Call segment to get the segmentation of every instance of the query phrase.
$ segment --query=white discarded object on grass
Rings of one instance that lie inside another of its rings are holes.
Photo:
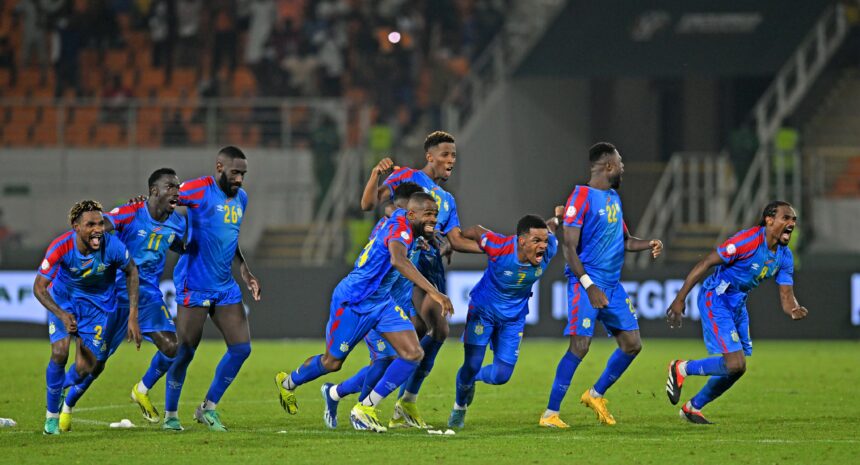
[[[17,424],[13,419],[7,418],[0,418],[0,428],[7,427],[13,427],[17,426]]]
[[[444,431],[440,430],[434,430],[428,429],[427,432],[432,435],[456,435],[455,431],[454,431],[450,429]]]
[[[136,426],[128,419],[123,419],[119,422],[114,422],[109,424],[110,428],[133,428]]]
[[[450,429],[447,429],[444,433],[444,435],[454,435],[456,434],[454,430]]]
[[[285,434],[288,432],[285,430],[280,430],[282,431],[278,431],[278,434]]]

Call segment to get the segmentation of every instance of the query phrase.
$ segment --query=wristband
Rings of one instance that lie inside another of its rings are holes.
[[[579,280],[582,285],[586,290],[591,286],[594,284],[592,280],[589,276],[588,274],[583,274],[579,279]]]

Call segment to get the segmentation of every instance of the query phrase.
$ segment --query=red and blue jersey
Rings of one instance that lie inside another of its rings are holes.
[[[159,282],[164,269],[168,250],[175,240],[182,240],[186,231],[186,218],[175,212],[170,214],[163,223],[152,218],[145,202],[138,202],[115,208],[104,216],[113,226],[117,236],[126,245],[138,268],[139,273],[140,295],[161,298]],[[127,293],[124,273],[120,270],[117,274],[116,285],[120,298]]]
[[[212,175],[184,182],[180,187],[180,204],[188,207],[188,245],[185,253],[180,258],[174,271],[174,281],[177,288],[199,291],[204,290],[216,291],[225,289],[234,283],[232,275],[232,264],[238,244],[240,229],[248,201],[246,192],[241,187],[235,197],[229,197],[220,189]]]
[[[543,259],[537,266],[527,262],[520,262],[517,258],[517,236],[505,236],[489,231],[481,236],[480,247],[487,256],[487,268],[481,278],[469,294],[470,304],[485,310],[493,311],[504,319],[511,319],[528,314],[528,301],[532,294],[532,286],[543,274],[552,259],[558,251],[558,239],[551,232]]]
[[[549,233],[548,244],[542,262],[536,265],[518,260],[518,244],[516,235],[506,236],[489,231],[481,236],[479,247],[488,255],[488,265],[481,278],[470,293],[470,305],[495,313],[506,320],[525,315],[528,311],[527,303],[532,294],[532,286],[543,274],[558,250],[558,241],[555,235]]]
[[[411,254],[414,247],[414,239],[411,227],[406,217],[406,211],[398,208],[382,225],[371,238],[355,262],[353,270],[342,280],[338,286],[345,301],[340,303],[356,304],[376,302],[388,298],[393,285],[400,275],[393,267],[391,263],[391,255],[388,247],[391,241],[401,242],[407,248],[407,257]],[[353,309],[360,313],[371,306],[361,306]]]
[[[64,308],[64,303],[82,300],[106,312],[114,312],[116,307],[116,292],[115,285],[117,270],[125,268],[129,262],[129,253],[125,245],[117,238],[109,234],[104,234],[100,249],[88,255],[81,254],[76,245],[77,235],[74,231],[68,231],[51,242],[37,273],[51,281],[50,292],[57,304]]]
[[[627,230],[623,217],[620,198],[616,191],[611,189],[605,191],[582,185],[577,185],[567,200],[564,215],[564,227],[573,227],[582,229],[577,250],[577,254],[590,278],[603,290],[613,289],[619,281],[624,262],[625,248],[624,243]],[[576,279],[566,264],[564,273],[571,279]]]
[[[744,302],[748,293],[755,288],[765,279],[775,277],[777,285],[793,285],[793,276],[794,268],[792,251],[787,246],[779,245],[775,252],[768,249],[764,227],[759,226],[738,232],[715,249],[723,262],[702,284],[705,289],[714,290],[717,294],[729,299],[728,302],[734,309]]]
[[[424,191],[433,197],[437,204],[438,211],[436,229],[443,234],[447,234],[454,228],[460,226],[456,203],[453,196],[438,185],[423,171],[404,167],[395,171],[382,183],[389,188],[391,199],[393,200],[395,188],[404,182],[412,182],[422,187]]]
[[[412,300],[412,295],[414,284],[407,278],[398,273],[397,277],[391,288],[391,298],[399,305],[410,308],[413,307]],[[407,253],[409,259],[416,268],[418,267],[421,245],[424,238],[419,236],[415,240],[415,246],[409,249]],[[368,240],[371,241],[389,218],[381,218],[372,230]]]

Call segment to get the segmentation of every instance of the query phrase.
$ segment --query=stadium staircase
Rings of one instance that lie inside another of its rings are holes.
[[[758,140],[759,148],[743,178],[738,190],[734,192],[732,174],[724,186],[733,186],[726,191],[718,189],[713,193],[719,197],[716,209],[706,210],[704,215],[696,214],[702,205],[694,200],[704,187],[692,181],[685,184],[678,180],[696,178],[695,170],[685,166],[688,162],[683,154],[673,155],[650,202],[636,233],[644,237],[667,237],[667,262],[694,262],[722,238],[745,226],[752,224],[760,208],[774,195],[801,206],[802,164],[798,150],[786,155],[791,159],[783,163],[774,163],[774,141],[786,118],[794,113],[798,106],[807,95],[848,34],[848,23],[844,6],[835,4],[826,9],[753,108],[750,118]],[[824,102],[818,121],[822,130],[827,123],[835,126],[821,134],[840,138],[860,138],[856,128],[858,119],[842,119],[836,124],[825,109],[828,102],[842,102],[840,111],[860,114],[855,103],[859,94],[853,94],[853,78],[849,74]],[[711,155],[693,164],[708,163],[713,170],[723,171],[726,167],[718,160],[725,155]],[[649,266],[648,254],[641,254],[628,262],[634,267],[643,268]],[[721,179],[719,173],[703,174],[705,179],[713,177]],[[725,203],[731,204],[724,214],[721,209]],[[834,117],[847,114],[835,112]],[[790,173],[785,166],[792,166]]]

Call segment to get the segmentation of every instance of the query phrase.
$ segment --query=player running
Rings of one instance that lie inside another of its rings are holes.
[[[619,347],[610,357],[603,373],[594,385],[582,394],[580,401],[596,413],[601,424],[615,425],[615,420],[606,407],[605,393],[624,372],[641,350],[641,342],[635,310],[619,281],[626,251],[649,251],[654,259],[662,252],[662,242],[656,239],[644,240],[630,236],[623,219],[620,197],[616,191],[620,186],[624,169],[621,156],[614,145],[603,141],[592,146],[589,151],[591,168],[590,181],[585,185],[576,185],[565,206],[563,250],[567,261],[565,272],[567,277],[568,321],[564,334],[570,336],[570,347],[558,364],[547,408],[539,422],[540,426],[562,428],[570,427],[559,418],[560,405],[570,385],[575,370],[588,352],[596,321],[601,321],[609,334],[615,337]]]
[[[727,391],[746,371],[745,356],[752,355],[752,343],[749,332],[749,319],[746,303],[748,293],[757,287],[762,280],[773,277],[778,285],[782,310],[793,320],[804,319],[808,313],[806,308],[799,305],[793,291],[793,255],[788,246],[798,215],[789,203],[782,201],[772,201],[764,208],[759,226],[741,231],[730,238],[693,267],[680,290],[667,311],[667,319],[671,328],[680,327],[685,307],[685,300],[692,287],[705,276],[712,266],[718,267],[704,282],[698,298],[704,341],[708,352],[719,356],[695,360],[674,360],[670,363],[666,390],[670,401],[675,406],[679,401],[682,387],[687,376],[710,376],[704,387],[681,408],[679,415],[690,422],[698,424],[712,424],[701,414],[701,409]]]
[[[159,423],[159,414],[149,398],[148,392],[169,369],[177,350],[176,330],[158,283],[164,270],[168,249],[181,250],[186,233],[186,218],[174,211],[179,201],[179,180],[175,171],[169,168],[162,168],[153,172],[148,179],[149,198],[145,201],[133,203],[116,208],[106,215],[106,231],[115,230],[117,236],[126,245],[138,267],[140,285],[139,308],[139,326],[143,337],[153,343],[158,349],[142,379],[132,387],[131,398],[140,408],[144,418],[151,423]],[[117,275],[118,311],[122,314],[127,314],[130,308],[125,287],[125,276],[120,271]],[[165,419],[164,429],[181,430],[178,419],[173,417]],[[113,351],[121,340],[115,339],[109,349]]]
[[[365,338],[365,342],[368,348],[371,363],[340,384],[324,383],[320,390],[326,403],[323,416],[325,425],[333,429],[337,427],[337,410],[339,402],[343,397],[360,392],[359,401],[363,400],[380,379],[397,354],[393,347],[375,330],[371,330]],[[417,317],[412,300],[414,283],[400,274],[391,289],[391,296],[395,303],[400,306],[413,322]],[[403,183],[395,189],[394,204],[397,208],[405,210],[411,195],[424,190],[415,183]],[[427,247],[428,242],[434,237],[432,232],[422,231],[426,236],[416,236],[416,246],[409,251],[409,260],[417,267],[419,256],[419,251]],[[383,217],[378,222],[367,240],[372,240],[389,218]],[[372,178],[368,183],[368,187],[376,188],[376,183]]]
[[[380,176],[392,168],[396,168],[375,192],[366,190],[361,201],[362,210],[370,210],[377,205],[389,202],[396,187],[405,182],[413,182],[419,185],[436,200],[439,215],[436,229],[440,236],[440,243],[446,241],[454,251],[470,253],[482,253],[475,243],[462,236],[455,198],[439,186],[450,177],[457,159],[454,137],[443,131],[435,131],[427,136],[424,143],[426,165],[420,170],[395,167],[390,159],[383,160],[374,174]],[[401,389],[400,398],[395,405],[394,414],[389,423],[391,427],[411,426],[423,428],[428,426],[419,413],[416,402],[421,385],[432,369],[439,351],[449,333],[448,320],[443,317],[441,308],[425,296],[419,308],[421,318],[416,318],[416,330],[421,337],[421,345],[425,354],[417,370]],[[446,282],[442,256],[450,254],[450,250],[443,253],[437,245],[421,252],[418,269],[442,293],[446,293]],[[376,183],[377,179],[372,177],[372,182]],[[387,212],[393,206],[386,206]]]
[[[545,222],[540,216],[526,215],[517,222],[516,236],[505,236],[490,231],[480,226],[473,226],[463,231],[463,236],[475,241],[488,256],[488,266],[477,285],[471,291],[466,326],[463,334],[464,352],[464,362],[456,376],[456,399],[448,421],[448,427],[463,428],[467,407],[472,403],[475,393],[475,382],[480,381],[486,384],[499,385],[507,383],[513,373],[519,354],[532,286],[542,276],[558,249],[558,241],[554,233],[559,224],[558,217]],[[493,363],[481,368],[486,349],[490,343],[494,354]],[[561,216],[564,207],[558,206],[555,214]]]
[[[241,188],[247,171],[246,155],[237,147],[227,146],[219,151],[216,161],[216,175],[186,181],[179,188],[180,204],[187,206],[190,229],[190,240],[174,271],[174,281],[177,293],[178,310],[176,320],[179,345],[174,362],[168,371],[165,411],[165,428],[181,430],[177,413],[179,400],[187,369],[201,340],[204,324],[209,316],[223,336],[228,349],[218,365],[212,382],[204,400],[195,411],[194,417],[197,422],[205,424],[212,431],[226,431],[216,407],[223,394],[235,378],[251,351],[249,327],[242,301],[241,290],[232,275],[232,261],[238,260],[242,279],[256,301],[260,300],[261,290],[260,283],[251,272],[238,244],[240,229],[247,205],[247,193]]]
[[[127,327],[126,335],[140,347],[140,331],[138,325],[138,271],[124,244],[118,239],[104,233],[105,222],[100,204],[92,200],[85,200],[73,205],[68,218],[73,229],[60,236],[51,243],[39,268],[33,290],[35,296],[49,311],[49,330],[52,352],[46,372],[47,396],[47,412],[43,433],[52,435],[71,430],[72,408],[95,379],[100,375],[110,354],[109,345],[117,328]],[[121,315],[116,310],[117,301],[115,285],[117,270],[125,272],[129,309],[127,321],[119,321]],[[67,376],[64,372],[72,334],[76,341],[76,359]],[[63,401],[64,381],[68,378],[70,382],[69,390]]]
[[[355,263],[354,269],[338,284],[333,293],[326,333],[326,351],[322,354],[313,356],[289,375],[283,372],[277,374],[276,379],[282,407],[290,414],[296,414],[297,406],[294,390],[299,386],[330,372],[338,371],[353,348],[372,328],[378,331],[398,354],[370,393],[352,409],[350,417],[355,429],[382,432],[387,430],[379,421],[376,406],[413,373],[424,355],[409,317],[401,306],[397,305],[391,297],[391,288],[400,273],[423,290],[443,308],[443,318],[454,311],[450,300],[425,279],[409,260],[409,253],[415,246],[415,236],[433,233],[437,216],[436,201],[428,194],[419,191],[410,197],[406,210],[397,209],[368,243]]]

